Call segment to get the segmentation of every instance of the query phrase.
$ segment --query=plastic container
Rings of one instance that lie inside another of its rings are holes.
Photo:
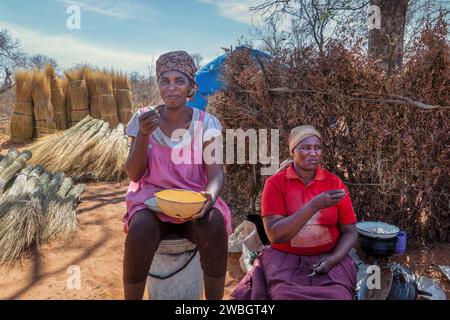
[[[407,236],[406,232],[402,231],[400,231],[397,236],[396,250],[395,253],[398,254],[403,254],[406,252],[407,240]]]
[[[147,292],[149,300],[201,300],[203,293],[203,272],[201,268],[199,253],[195,245],[186,239],[179,238],[162,240],[154,257],[147,280]]]

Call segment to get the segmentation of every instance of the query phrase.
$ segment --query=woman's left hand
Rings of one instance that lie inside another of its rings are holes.
[[[329,272],[338,262],[332,255],[327,255],[323,257],[322,257],[317,263],[312,266],[315,272],[319,274],[325,274]]]
[[[207,211],[208,212],[213,206],[213,202],[212,195],[210,192],[204,191],[199,192],[207,198],[207,199],[202,208],[199,212],[190,218],[190,220],[195,220],[203,218]]]

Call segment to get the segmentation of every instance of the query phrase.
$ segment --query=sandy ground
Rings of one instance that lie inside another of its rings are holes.
[[[127,181],[120,183],[87,183],[88,188],[82,195],[78,210],[79,227],[76,233],[69,241],[55,241],[41,246],[38,251],[11,270],[6,270],[4,266],[0,266],[0,299],[123,299],[122,280],[122,265],[125,235],[123,231],[122,217],[125,212],[125,206],[124,199],[127,188]],[[438,269],[438,264],[450,265],[450,244],[441,244],[436,246],[410,250],[404,255],[395,257],[391,259],[405,264],[418,274],[430,277],[441,284],[450,300],[450,283]],[[239,254],[229,254],[225,294],[225,299],[229,299],[231,292],[244,274],[239,265]],[[67,289],[67,281],[71,274],[72,267],[79,268],[81,277],[81,289]],[[1,153],[5,154],[7,148],[11,146],[3,143]]]
[[[0,267],[0,299],[123,299],[122,280],[122,266],[125,235],[123,231],[122,217],[125,211],[124,197],[127,189],[126,181],[122,183],[88,183],[87,191],[82,194],[79,210],[79,227],[77,233],[68,241],[54,241],[48,244],[42,245],[36,253],[8,272],[4,267]],[[229,298],[230,293],[243,275],[238,263],[239,255],[230,254],[226,283],[225,298]],[[81,278],[81,289],[67,289],[67,280],[73,273],[71,266],[79,266]]]

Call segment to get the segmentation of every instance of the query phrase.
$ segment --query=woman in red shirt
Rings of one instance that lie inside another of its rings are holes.
[[[290,162],[266,181],[262,196],[262,214],[265,231],[271,243],[270,247],[264,249],[254,262],[254,269],[245,276],[232,294],[235,299],[354,299],[356,283],[356,267],[349,253],[357,241],[356,218],[347,188],[337,176],[321,168],[320,163],[322,155],[322,139],[320,133],[311,126],[300,126],[292,130],[289,139],[289,147],[292,157]]]

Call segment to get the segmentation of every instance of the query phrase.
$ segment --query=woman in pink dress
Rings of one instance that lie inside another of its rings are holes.
[[[127,126],[127,134],[132,137],[129,155],[125,167],[130,183],[126,197],[127,211],[124,220],[127,233],[123,267],[123,278],[125,299],[142,299],[149,270],[155,253],[161,240],[170,233],[176,233],[197,245],[204,274],[205,295],[207,299],[219,300],[223,298],[227,260],[227,239],[231,231],[231,214],[227,205],[219,196],[224,183],[223,165],[214,161],[205,161],[202,151],[209,145],[218,142],[221,131],[220,123],[215,117],[205,112],[187,107],[185,102],[193,96],[197,87],[194,78],[196,67],[191,57],[185,51],[175,51],[161,55],[156,63],[156,72],[160,93],[164,104],[153,108],[147,107],[137,111]],[[144,202],[160,190],[169,188],[186,189],[202,192],[208,199],[199,213],[188,220],[175,219],[159,212],[152,211]],[[173,139],[173,135],[181,130],[185,133],[180,135],[181,140]],[[177,154],[181,155],[184,161],[173,158]]]

